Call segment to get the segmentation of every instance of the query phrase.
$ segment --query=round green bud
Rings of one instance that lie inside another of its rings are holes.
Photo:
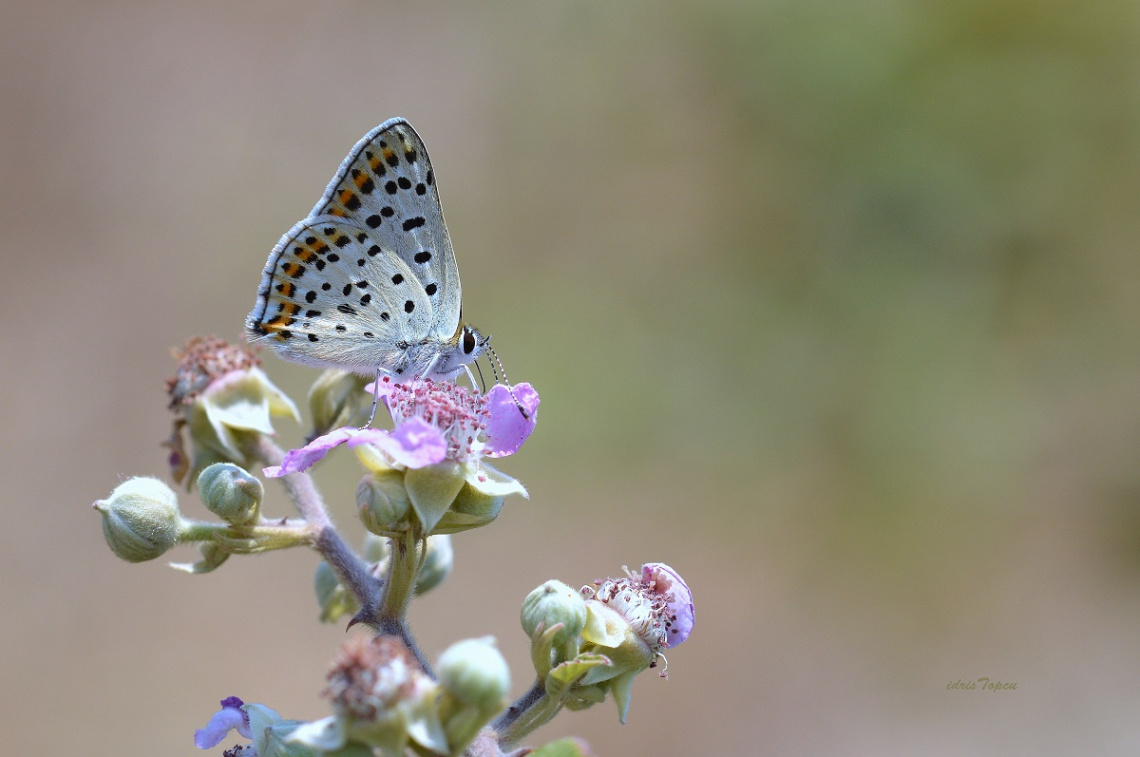
[[[373,379],[337,369],[330,369],[323,372],[309,390],[308,401],[316,434],[320,435],[334,428],[345,426],[358,426],[366,423],[374,400],[373,396],[363,391],[364,386]]]
[[[319,562],[314,574],[314,587],[318,603],[322,608],[332,599],[335,592],[340,588],[340,584],[339,580],[331,566],[327,561],[323,560]]]
[[[320,618],[321,622],[331,623],[346,615],[354,615],[359,609],[359,605],[354,596],[343,587],[333,569],[327,561],[321,561],[316,568],[314,579],[314,587],[320,611]]]
[[[510,674],[506,661],[496,647],[492,636],[457,642],[444,651],[437,666],[440,684],[461,703],[473,706],[484,712],[494,712],[502,707],[510,687]]]
[[[388,538],[381,537],[370,532],[366,532],[362,551],[362,555],[366,562],[371,563],[379,563],[387,559],[391,552],[390,541]]]
[[[522,627],[527,634],[531,638],[559,623],[563,624],[563,628],[558,631],[554,638],[554,644],[562,644],[580,634],[585,626],[587,615],[586,603],[581,594],[562,582],[555,580],[549,580],[531,592],[524,601],[520,615]]]
[[[96,501],[92,507],[102,514],[104,536],[112,551],[122,559],[132,562],[141,562],[157,558],[177,544],[182,527],[182,521],[175,492],[163,482],[151,477],[136,477],[116,487],[108,499]]]
[[[216,463],[207,467],[199,476],[197,482],[200,498],[210,511],[228,523],[235,525],[247,525],[258,521],[264,488],[260,480],[242,468],[232,463]]]
[[[454,563],[454,554],[450,536],[441,534],[429,536],[426,541],[426,554],[416,578],[415,591],[417,595],[422,595],[443,582],[449,575]]]
[[[370,473],[363,478],[357,488],[356,497],[361,519],[367,530],[374,534],[385,536],[397,535],[406,530],[411,503],[404,485],[403,472],[395,470]]]

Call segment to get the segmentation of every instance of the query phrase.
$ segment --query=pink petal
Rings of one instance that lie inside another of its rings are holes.
[[[490,457],[500,457],[516,453],[535,428],[537,409],[540,401],[539,396],[529,383],[523,383],[513,387],[513,392],[504,385],[496,385],[486,394],[486,407],[490,414],[486,429],[487,441],[484,453]]]
[[[669,611],[670,620],[667,626],[668,647],[674,647],[687,639],[693,628],[695,617],[692,592],[677,572],[665,563],[649,563],[642,566],[642,579],[648,583],[653,584],[655,592],[665,595]]]
[[[285,454],[282,464],[278,466],[270,466],[263,469],[264,475],[271,478],[304,471],[321,460],[334,448],[348,441],[358,429],[354,429],[345,427],[333,430],[315,439],[301,448],[291,450]]]
[[[349,448],[366,443],[377,447],[395,462],[408,468],[421,468],[440,462],[447,457],[447,441],[438,429],[419,418],[412,418],[399,425],[393,432],[377,432],[378,435],[358,435],[349,441]]]

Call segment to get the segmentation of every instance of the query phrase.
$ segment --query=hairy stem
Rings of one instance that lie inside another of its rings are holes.
[[[391,553],[389,561],[389,570],[379,616],[382,621],[402,620],[406,614],[408,605],[414,590],[418,559],[415,547],[416,535],[410,531],[400,537],[391,539]]]
[[[354,552],[342,538],[330,519],[327,509],[309,473],[291,473],[282,478],[285,487],[296,508],[314,532],[313,545],[334,570],[341,582],[358,600],[361,609],[354,621],[376,626],[382,595],[382,584],[370,573],[368,564]],[[284,457],[284,452],[265,435],[257,435],[257,446],[252,452],[257,458],[270,465],[280,465]]]
[[[541,680],[536,680],[533,686],[524,694],[507,708],[491,725],[497,735],[501,745],[508,747],[517,742],[534,730],[554,717],[561,708],[560,702],[547,696],[544,684]]]

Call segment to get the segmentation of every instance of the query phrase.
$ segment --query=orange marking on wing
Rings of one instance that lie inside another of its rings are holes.
[[[352,190],[346,188],[341,191],[338,196],[338,202],[343,205],[347,205],[354,196],[354,194]]]
[[[334,206],[328,208],[324,211],[326,214],[341,217],[345,217],[346,215],[345,211]]]
[[[268,331],[281,331],[289,322],[289,317],[281,314],[279,314],[270,320],[263,323],[262,328]]]
[[[299,276],[304,270],[303,266],[294,262],[286,262],[281,267],[282,271],[288,276],[293,277]]]

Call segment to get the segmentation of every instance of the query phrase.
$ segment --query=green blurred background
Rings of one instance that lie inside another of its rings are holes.
[[[413,608],[412,621],[430,657],[460,637],[494,634],[513,667],[516,694],[530,683],[517,606],[530,589],[551,576],[576,585],[651,560],[669,561],[694,587],[699,622],[690,641],[670,654],[667,682],[648,673],[637,682],[628,725],[618,726],[613,703],[560,717],[535,740],[579,733],[602,755],[637,754],[1135,754],[1140,746],[1140,211],[1140,9],[1113,0],[715,1],[696,3],[149,3],[9,2],[0,9],[0,234],[4,295],[2,437],[7,526],[0,533],[0,732],[7,754],[192,755],[191,733],[231,693],[303,719],[327,714],[318,694],[344,628],[317,625],[311,584],[314,556],[298,551],[233,561],[203,578],[116,560],[105,547],[91,504],[128,475],[163,474],[169,349],[195,333],[237,338],[269,247],[313,205],[344,154],[366,130],[394,114],[409,117],[430,148],[464,282],[465,314],[493,337],[514,381],[531,381],[544,396],[538,431],[521,454],[501,466],[530,486],[532,501],[511,501],[493,527],[456,537],[457,575]],[[355,466],[345,455],[320,471],[320,483],[352,539]],[[267,371],[299,401],[315,373],[266,356]],[[947,684],[984,677],[1017,683],[1015,692],[951,691]],[[283,496],[272,497],[268,514],[288,514]]]

